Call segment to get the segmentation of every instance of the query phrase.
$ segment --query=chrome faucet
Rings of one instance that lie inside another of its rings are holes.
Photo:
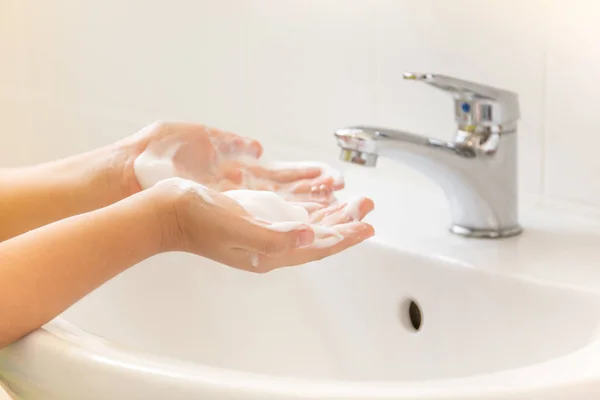
[[[425,173],[443,189],[449,201],[452,218],[451,232],[465,237],[486,238],[497,238],[517,235],[523,231],[518,221],[517,154],[517,122],[520,117],[518,98],[516,93],[448,76],[425,73],[404,73],[404,79],[420,81],[447,92],[453,96],[457,131],[453,141],[448,142],[396,130],[362,126],[348,127],[335,132],[336,139],[342,150],[340,158],[344,161],[365,166],[374,167],[379,156],[386,157],[408,164]]]

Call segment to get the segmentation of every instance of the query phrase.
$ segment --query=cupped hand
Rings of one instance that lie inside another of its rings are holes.
[[[161,205],[164,235],[167,250],[190,252],[232,267],[258,273],[263,273],[279,268],[309,263],[338,253],[362,242],[374,234],[373,226],[361,221],[373,208],[372,200],[364,199],[349,208],[342,204],[328,207],[315,203],[298,203],[310,212],[310,224],[263,221],[251,215],[237,202],[226,195],[201,184],[181,178],[171,178],[160,182],[151,189],[157,193]]]
[[[342,177],[332,176],[321,165],[305,163],[281,163],[267,164],[259,162],[263,150],[260,142],[239,135],[198,124],[182,122],[162,122],[149,125],[128,139],[127,148],[131,150],[132,157],[126,168],[126,178],[137,190],[149,188],[165,178],[179,177],[197,182],[220,191],[239,189],[268,190],[277,192],[291,200],[309,200],[327,204],[333,201],[333,192],[344,187]]]
[[[260,162],[249,157],[225,160],[222,165],[225,178],[219,182],[218,189],[224,191],[238,189],[263,190],[275,192],[290,201],[314,202],[327,205],[335,201],[334,192],[344,188],[344,180],[340,174],[325,164],[312,162]]]
[[[312,262],[334,255],[359,244],[374,235],[374,229],[370,224],[361,221],[375,208],[372,200],[368,198],[360,198],[348,203],[342,203],[330,206],[324,206],[318,203],[310,202],[299,202],[294,204],[305,208],[309,212],[310,223],[315,235],[315,240],[309,245],[294,249],[282,254],[274,254],[258,255],[255,262],[262,271],[266,271],[287,266],[295,266]],[[241,256],[239,262],[243,262]]]

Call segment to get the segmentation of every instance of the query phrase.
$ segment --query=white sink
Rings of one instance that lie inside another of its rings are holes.
[[[592,372],[600,378],[600,347],[597,341],[600,318],[600,297],[593,292],[558,287],[486,272],[451,260],[406,253],[372,239],[349,251],[311,265],[256,275],[226,268],[186,254],[173,253],[153,258],[127,271],[82,300],[56,320],[0,353],[0,375],[16,394],[28,399],[60,400],[103,399],[332,399],[519,399],[580,398],[574,385],[588,393],[599,388]]]

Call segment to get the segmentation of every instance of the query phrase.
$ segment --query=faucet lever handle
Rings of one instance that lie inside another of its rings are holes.
[[[489,131],[490,127],[499,131],[514,131],[515,125],[520,116],[518,97],[516,93],[487,85],[439,74],[406,72],[403,79],[421,81],[452,94],[455,100],[455,116],[460,128],[468,131],[477,130]]]

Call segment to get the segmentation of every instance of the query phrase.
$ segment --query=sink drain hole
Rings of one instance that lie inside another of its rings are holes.
[[[408,299],[401,303],[400,312],[400,317],[401,321],[406,328],[413,331],[418,331],[421,329],[423,317],[421,308],[414,299]]]

